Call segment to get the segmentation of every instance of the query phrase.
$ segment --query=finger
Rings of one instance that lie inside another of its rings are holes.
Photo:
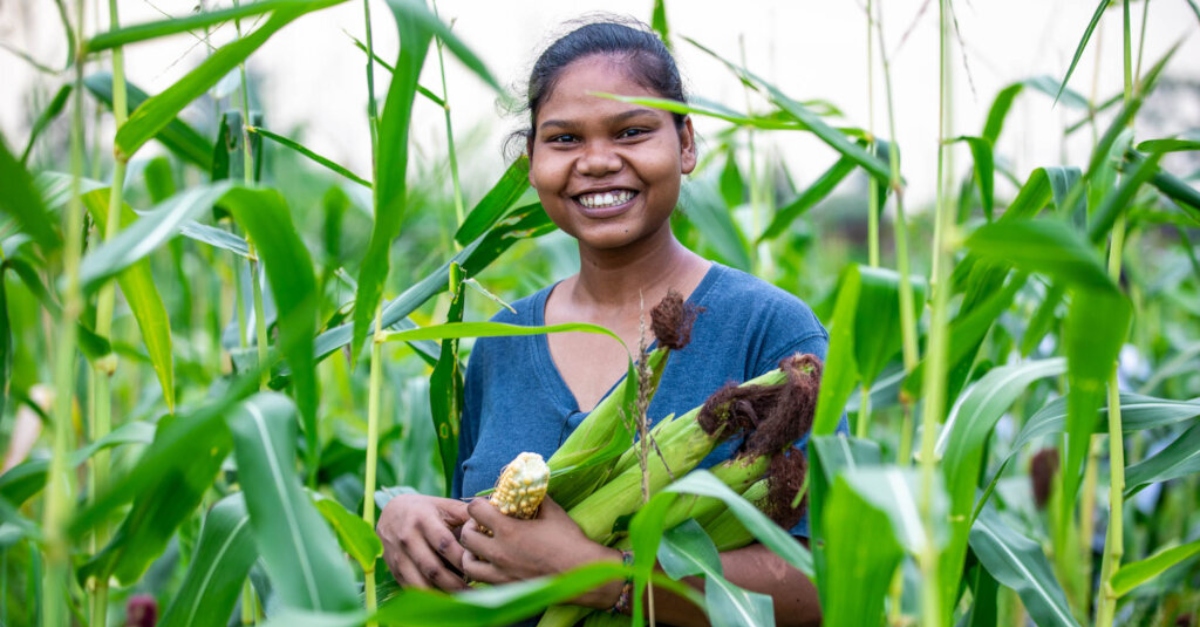
[[[480,558],[468,550],[464,555],[464,573],[469,580],[493,584],[507,583],[515,580],[505,574],[493,564]]]
[[[491,502],[486,499],[478,498],[469,503],[467,509],[471,518],[486,527],[495,530],[500,524],[509,519],[496,508]]]
[[[463,501],[447,499],[441,508],[443,519],[451,527],[462,526],[470,516],[468,512],[468,503]]]
[[[430,586],[449,591],[462,589],[465,585],[460,576],[448,569],[432,548],[424,543],[418,542],[410,545],[408,556],[422,579],[427,582]]]
[[[478,528],[479,524],[476,520],[471,518],[463,525],[459,540],[460,545],[465,549],[463,559],[465,568],[465,552],[472,552],[477,559],[486,549],[486,542],[492,539]]]
[[[423,530],[423,534],[431,547],[443,558],[456,568],[461,570],[463,549],[458,540],[450,529],[434,524]]]
[[[404,586],[420,588],[430,588],[430,585],[420,573],[419,567],[409,559],[405,557],[398,559],[392,570],[397,582]]]
[[[538,518],[558,518],[564,516],[569,516],[565,510],[550,497],[546,497],[542,502],[538,512]]]

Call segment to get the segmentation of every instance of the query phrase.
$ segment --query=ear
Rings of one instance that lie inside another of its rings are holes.
[[[697,156],[694,130],[692,120],[689,116],[685,116],[683,127],[679,130],[681,146],[681,172],[685,175],[689,174],[695,169],[697,162]]]

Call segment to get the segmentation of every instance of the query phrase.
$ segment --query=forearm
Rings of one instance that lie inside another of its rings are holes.
[[[804,626],[821,624],[821,613],[816,589],[808,578],[764,546],[755,544],[721,554],[723,570],[727,580],[745,589],[769,595],[773,598],[776,624],[782,626],[793,625]],[[702,610],[685,599],[661,589],[654,589],[655,618],[657,623],[682,627],[709,624]],[[699,590],[704,590],[703,578],[690,577],[683,580]]]

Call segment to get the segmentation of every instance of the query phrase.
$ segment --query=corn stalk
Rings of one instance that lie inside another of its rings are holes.
[[[1099,627],[1112,627],[1114,619],[1117,596],[1113,589],[1113,577],[1119,569],[1124,552],[1124,514],[1125,466],[1124,445],[1117,364],[1114,362],[1108,387],[1108,414],[1110,473],[1109,515],[1100,578],[1100,586],[1095,625]],[[1131,50],[1131,21],[1129,0],[1123,0],[1124,105],[1129,106],[1134,96],[1133,69]],[[1120,280],[1126,225],[1125,217],[1122,213],[1117,219],[1112,232],[1109,252],[1108,265],[1109,277],[1119,286]]]
[[[63,263],[64,277],[63,307],[58,324],[54,363],[55,387],[52,457],[46,485],[43,526],[46,562],[42,597],[43,625],[67,625],[70,619],[68,613],[71,563],[69,541],[66,528],[72,512],[74,499],[67,456],[73,448],[72,440],[75,370],[77,341],[76,325],[83,310],[83,299],[80,281],[80,265],[82,252],[83,202],[81,197],[84,147],[83,90],[83,44],[84,0],[75,0],[75,41],[77,45],[74,51],[75,81],[73,96],[70,139],[71,190],[65,214]]]

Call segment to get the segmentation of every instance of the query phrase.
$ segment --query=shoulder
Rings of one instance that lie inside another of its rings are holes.
[[[738,372],[730,373],[729,378],[744,381],[776,367],[780,359],[797,352],[814,354],[824,359],[829,335],[809,306],[798,297],[753,275],[715,263],[708,275],[693,294],[690,302],[703,308],[697,319],[688,349],[716,360],[725,360],[738,366]]]
[[[698,302],[715,318],[731,317],[743,324],[763,332],[778,331],[797,338],[810,335],[828,339],[828,335],[809,305],[797,296],[746,272],[714,263],[710,284]]]

